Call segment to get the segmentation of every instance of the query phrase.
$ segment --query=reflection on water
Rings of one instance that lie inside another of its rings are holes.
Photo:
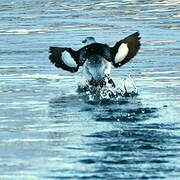
[[[100,158],[90,157],[87,159],[85,158],[80,161],[85,164],[95,163],[93,164],[99,163],[100,165],[94,173],[103,174],[99,172],[103,172],[104,177],[115,178],[122,178],[126,175],[126,179],[135,179],[158,178],[165,178],[168,174],[173,172],[174,174],[178,173],[179,169],[176,165],[169,166],[171,159],[180,157],[176,153],[176,148],[172,145],[174,145],[174,138],[178,138],[165,133],[157,130],[158,129],[164,129],[164,127],[156,125],[156,124],[144,127],[145,125],[139,124],[134,127],[127,127],[127,129],[119,131],[101,132],[96,133],[89,136],[92,141],[87,145],[95,152],[103,152],[103,154]],[[169,154],[169,152],[174,152],[174,154]],[[175,144],[178,142],[176,140]]]
[[[77,167],[73,167],[73,170],[80,172],[84,175],[80,176],[72,176],[69,174],[64,174],[61,167],[52,172],[57,174],[47,177],[60,179],[65,177],[72,178],[70,177],[96,179],[100,178],[123,179],[125,175],[127,179],[165,178],[170,173],[176,175],[179,171],[179,166],[170,162],[179,157],[178,152],[178,144],[179,135],[174,134],[174,128],[169,124],[150,123],[148,124],[144,123],[145,120],[154,118],[158,118],[156,108],[147,108],[143,106],[139,99],[126,98],[122,103],[105,105],[88,105],[81,101],[84,105],[76,106],[80,113],[79,121],[83,124],[84,129],[83,131],[77,122],[63,121],[60,113],[63,107],[63,112],[70,115],[71,109],[77,99],[70,97],[59,98],[50,102],[50,115],[57,120],[57,123],[70,123],[69,131],[70,130],[80,130],[83,137],[80,137],[80,143],[76,138],[75,142],[70,141],[66,141],[65,146],[68,152],[73,153],[66,156],[71,159],[76,158],[78,162],[76,162]],[[72,167],[65,169],[70,173]],[[70,105],[64,107],[64,103]],[[68,134],[64,136],[67,138]]]
[[[6,180],[59,179],[166,179],[180,179],[179,137],[180,133],[179,114],[180,110],[179,101],[180,80],[179,65],[179,27],[179,13],[180,5],[178,0],[147,1],[133,0],[111,1],[107,0],[103,1],[90,0],[86,1],[59,1],[35,0],[31,1],[1,0],[0,5],[0,100],[0,179]],[[140,31],[142,39],[142,47],[139,53],[130,63],[119,69],[113,68],[112,77],[116,84],[131,74],[136,83],[139,95],[118,96],[117,100],[102,98],[95,103],[76,91],[77,85],[81,78],[81,72],[73,74],[56,69],[49,63],[47,50],[50,45],[57,46],[71,47],[75,49],[81,48],[83,39],[87,36],[95,36],[97,41],[111,45],[135,31]]]

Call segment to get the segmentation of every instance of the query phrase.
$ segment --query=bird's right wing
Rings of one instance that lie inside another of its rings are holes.
[[[54,47],[50,47],[49,50],[50,55],[49,58],[52,63],[58,68],[62,68],[62,69],[73,73],[78,71],[79,65],[79,51],[74,51],[73,49],[69,48]]]

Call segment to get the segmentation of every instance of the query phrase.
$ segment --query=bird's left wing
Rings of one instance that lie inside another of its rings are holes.
[[[140,39],[139,35],[141,35],[137,32],[127,37],[122,40],[119,41],[114,45],[115,46],[110,48],[111,56],[111,60],[112,64],[116,67],[119,67],[127,63],[131,59],[135,56],[140,48]]]
[[[73,73],[78,71],[80,65],[79,64],[79,51],[74,51],[73,49],[69,48],[54,47],[50,47],[49,50],[50,55],[49,58],[52,63],[58,68],[62,68],[62,69]]]

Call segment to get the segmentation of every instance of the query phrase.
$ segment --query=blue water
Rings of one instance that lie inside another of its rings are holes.
[[[0,0],[0,7],[0,179],[7,180],[76,179],[167,179],[180,179],[180,70],[180,20],[180,4],[178,0],[157,1],[153,0],[147,1],[139,0],[105,1],[89,0],[85,1],[25,0]],[[107,100],[94,103],[85,98],[76,91],[78,84],[81,80],[82,72],[73,74],[55,68],[48,60],[48,46],[55,46],[71,47],[78,50],[82,45],[81,41],[87,36],[95,36],[98,41],[110,45],[136,31],[140,31],[142,39],[141,50],[133,60],[121,68],[113,68],[112,77],[118,85],[130,74],[135,82],[138,89],[138,95],[120,97],[116,102]]]

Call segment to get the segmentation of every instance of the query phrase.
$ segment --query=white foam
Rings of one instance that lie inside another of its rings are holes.
[[[122,43],[119,47],[118,51],[115,57],[115,63],[119,63],[124,60],[127,55],[129,50],[126,43]]]
[[[63,61],[68,67],[72,67],[76,68],[77,66],[77,64],[74,60],[71,55],[68,51],[64,51],[63,53],[62,51],[62,56],[61,56]]]

